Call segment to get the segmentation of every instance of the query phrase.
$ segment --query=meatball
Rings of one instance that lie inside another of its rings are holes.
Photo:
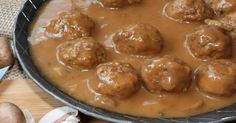
[[[236,10],[236,1],[234,0],[205,0],[207,4],[209,4],[214,11],[216,15],[221,16],[223,16],[231,12]]]
[[[236,11],[233,12],[226,15],[224,16],[226,17],[224,17],[220,19],[219,19],[222,24],[223,22],[224,27],[225,26],[229,28],[223,28],[229,31],[235,31],[236,33],[235,29],[236,31]]]
[[[151,93],[170,92],[182,92],[187,91],[191,81],[192,71],[190,67],[186,63],[179,59],[168,56],[165,56],[161,58],[155,58],[151,60],[146,61],[143,65],[141,69],[141,75],[144,82],[144,84],[148,91],[153,92]]]
[[[230,13],[226,15],[223,19],[225,19],[222,21],[227,21],[224,23],[227,23],[235,28],[234,29],[236,28],[236,11],[231,13]]]
[[[232,37],[233,35],[235,39],[236,33],[236,11],[233,12],[228,14],[223,18],[221,19],[221,23],[224,23],[222,24],[228,27],[227,29],[226,27],[226,31],[228,28],[228,31],[230,31],[232,35]]]
[[[188,35],[186,41],[186,45],[189,50],[194,57],[204,60],[211,59],[229,58],[231,56],[232,48],[231,44],[232,44],[231,38],[226,34],[225,35],[224,31],[217,27],[213,26],[203,26],[191,34]]]
[[[103,5],[101,6],[104,6],[110,8],[121,8],[127,5],[129,5],[141,2],[141,0],[99,0],[97,1]]]
[[[137,25],[130,26],[114,34],[113,38],[113,42],[115,46],[115,49],[119,52],[134,55],[155,55],[161,52],[161,51],[163,44],[163,39],[158,29],[157,29],[151,25],[147,24],[135,24]]]
[[[209,62],[200,66],[197,70],[195,74],[195,80],[198,87],[198,88],[204,92],[218,96],[228,96],[232,95],[236,88],[236,63],[233,62],[229,60],[216,60]]]
[[[180,21],[190,22],[191,21],[202,21],[206,19],[207,18],[211,18],[214,14],[214,13],[210,7],[208,7],[206,3],[202,0],[171,0],[165,7],[165,11],[164,11],[167,17],[168,17],[175,20]]]
[[[67,42],[60,45],[59,44],[58,51],[58,57],[60,61],[69,66],[79,66],[77,67],[88,69],[93,67],[105,61],[106,59],[106,55],[105,50],[102,45],[101,45],[98,43],[92,38],[81,38],[73,41]]]
[[[117,98],[124,98],[122,99],[129,97],[137,91],[140,87],[140,83],[136,71],[131,65],[127,63],[113,62],[109,62],[107,63],[101,64],[97,67],[96,72],[98,77],[100,81],[98,85],[97,91],[102,94],[105,95]]]
[[[49,24],[45,28],[46,35],[51,38],[61,38],[65,40],[72,40],[78,38],[91,36],[92,33],[94,29],[95,25],[92,19],[86,15],[83,14],[79,12],[64,12],[60,14],[58,18],[51,20]]]
[[[235,11],[228,13],[223,16],[219,18],[213,19],[209,19],[205,20],[205,23],[212,26],[216,26],[228,31],[229,31],[230,36],[234,39],[236,39],[236,11]]]

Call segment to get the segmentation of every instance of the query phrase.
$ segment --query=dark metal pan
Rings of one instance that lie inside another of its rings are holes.
[[[38,10],[48,0],[27,0],[22,8],[19,13],[15,23],[14,34],[13,33],[14,39],[14,48],[17,57],[23,69],[32,80],[40,87],[46,92],[56,99],[62,102],[67,105],[77,109],[81,112],[87,115],[101,119],[113,122],[118,122],[122,123],[127,122],[151,123],[158,122],[196,122],[221,122],[228,121],[236,119],[236,104],[226,108],[214,111],[209,113],[203,114],[196,116],[187,118],[175,119],[171,119],[157,118],[155,119],[140,117],[133,116],[122,114],[112,112],[99,108],[91,106],[81,101],[75,99],[69,95],[61,91],[50,83],[39,71],[32,60],[31,55],[29,50],[28,35],[28,29]]]

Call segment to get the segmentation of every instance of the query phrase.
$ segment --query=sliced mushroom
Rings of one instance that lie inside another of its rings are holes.
[[[49,112],[40,119],[39,123],[79,123],[80,121],[81,120],[77,117],[78,115],[78,111],[72,108],[68,107],[64,106],[66,107],[60,107]]]

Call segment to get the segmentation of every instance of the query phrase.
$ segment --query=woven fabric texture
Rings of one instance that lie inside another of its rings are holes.
[[[15,19],[17,15],[19,10],[25,1],[26,0],[0,0],[0,36],[3,36],[9,38],[9,41],[12,41],[12,36]],[[11,80],[27,78],[25,74],[24,74],[20,68],[18,61],[15,61],[15,63],[11,69],[8,72],[3,79],[7,80]]]

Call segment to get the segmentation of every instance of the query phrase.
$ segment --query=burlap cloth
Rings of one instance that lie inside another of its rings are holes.
[[[13,28],[15,20],[16,17],[19,10],[23,4],[26,0],[0,0],[0,36],[4,36],[10,39],[8,40],[11,41],[12,41]],[[11,68],[3,79],[8,80],[22,79],[27,78],[25,74],[21,69],[17,60],[16,61],[13,67]]]

